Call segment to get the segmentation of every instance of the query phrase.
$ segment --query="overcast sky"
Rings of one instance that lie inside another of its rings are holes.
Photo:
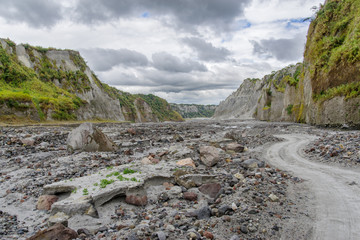
[[[164,98],[170,102],[183,103],[217,104],[237,89],[245,78],[261,77],[290,64],[301,61],[309,22],[303,20],[315,14],[311,7],[317,6],[325,0],[61,0],[0,0],[0,38],[9,38],[17,43],[27,43],[40,46],[79,50],[91,68],[103,82],[132,93],[152,93]]]

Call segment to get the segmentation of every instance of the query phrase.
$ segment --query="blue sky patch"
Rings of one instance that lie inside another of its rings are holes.
[[[149,12],[145,12],[140,16],[143,18],[149,18],[150,16]]]

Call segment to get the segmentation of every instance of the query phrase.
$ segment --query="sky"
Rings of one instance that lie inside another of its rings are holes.
[[[18,43],[27,43],[36,46],[78,50],[90,67],[102,81],[121,90],[133,93],[154,94],[174,103],[218,104],[238,88],[245,78],[258,78],[292,64],[302,61],[309,21],[314,15],[314,7],[318,7],[325,0],[61,0],[0,0],[0,38],[8,38]]]

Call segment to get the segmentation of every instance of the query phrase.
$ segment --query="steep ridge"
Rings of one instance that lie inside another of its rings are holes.
[[[208,118],[213,117],[215,110],[217,107],[217,105],[209,105],[189,104],[180,104],[170,103],[172,109],[177,112],[184,118]]]
[[[319,10],[315,19],[311,22],[308,33],[303,63],[288,67],[264,77],[262,81],[263,85],[258,99],[254,105],[256,109],[254,115],[256,119],[270,121],[293,121],[319,125],[334,126],[348,125],[356,127],[360,126],[360,1],[354,0],[328,0]],[[218,118],[241,118],[248,117],[250,113],[240,111],[243,106],[249,104],[248,97],[248,92],[257,92],[258,88],[244,81],[238,91],[230,96],[224,103],[220,104],[214,115]]]
[[[256,105],[261,93],[261,89],[263,88],[264,84],[264,79],[260,80],[261,79],[245,79],[239,88],[234,92],[227,98],[219,104],[215,111],[214,118],[217,119],[232,119],[236,118],[241,119],[249,119],[253,118],[253,114],[255,113]]]
[[[165,100],[153,95],[134,95],[121,91],[102,83],[86,64],[84,60],[77,51],[69,50],[60,50],[52,48],[33,47],[28,44],[21,44],[17,45],[9,39],[0,39],[0,116],[5,119],[8,115],[35,120],[80,120],[97,119],[140,122],[173,120],[178,121],[183,120],[179,114],[171,110],[170,106]]]

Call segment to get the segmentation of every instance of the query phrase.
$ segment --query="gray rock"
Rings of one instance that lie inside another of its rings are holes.
[[[234,235],[229,239],[232,240],[240,240],[239,236],[238,235]]]
[[[249,159],[245,161],[242,164],[243,167],[247,169],[252,169],[264,167],[264,162],[254,159]]]
[[[114,143],[103,133],[98,129],[91,123],[82,123],[79,127],[75,129],[68,135],[67,142],[67,147],[70,152],[77,150],[90,152],[103,151],[115,151],[116,147]]]
[[[210,146],[201,146],[199,150],[200,150],[200,159],[205,166],[211,167],[218,163],[220,160],[220,149]]]
[[[166,235],[163,231],[159,231],[158,233],[157,231],[157,236],[159,240],[166,240]]]

